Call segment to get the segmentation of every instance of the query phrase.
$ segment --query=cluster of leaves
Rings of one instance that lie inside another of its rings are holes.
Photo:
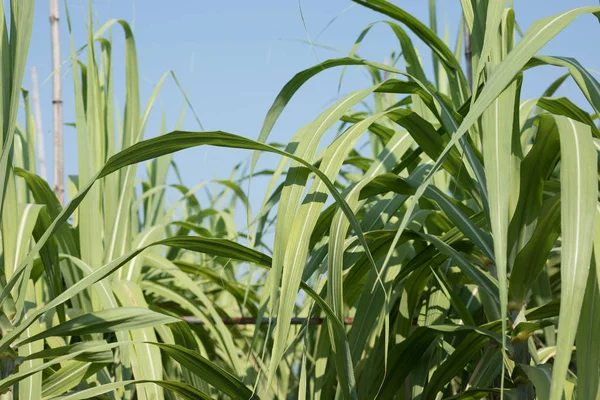
[[[3,398],[36,399],[122,398],[126,399],[201,398],[338,398],[425,399],[444,398],[593,399],[600,395],[600,347],[593,330],[600,324],[598,174],[600,83],[574,59],[536,55],[541,48],[580,14],[600,15],[600,7],[583,7],[537,21],[518,41],[514,12],[503,0],[461,0],[466,28],[460,32],[455,52],[436,33],[434,0],[430,27],[386,0],[354,0],[385,15],[402,52],[390,65],[371,62],[354,56],[371,25],[361,33],[349,57],[329,60],[297,74],[282,90],[271,107],[257,141],[228,133],[174,131],[143,141],[145,126],[166,73],[142,111],[134,36],[126,21],[111,21],[95,33],[90,26],[86,46],[79,50],[71,43],[78,151],[80,155],[77,176],[69,178],[70,203],[62,208],[46,182],[36,175],[35,131],[27,94],[21,87],[33,17],[33,0],[12,0],[9,26],[2,10],[0,125],[2,129],[1,172],[2,273],[0,277],[0,390]],[[365,67],[373,78],[373,85],[343,97],[299,131],[284,148],[265,144],[278,118],[296,91],[315,75],[332,67]],[[236,166],[230,180],[214,182],[220,189],[202,207],[197,192],[206,182],[192,188],[165,182],[175,151],[206,145],[250,150],[254,154],[247,174]],[[282,156],[275,169],[259,172],[271,177],[264,202],[254,218],[241,184],[253,176],[261,151]],[[125,32],[125,108],[121,118],[114,102],[112,46],[104,34],[115,26]],[[540,98],[521,99],[523,71],[548,64],[567,70]],[[551,97],[568,77],[575,81],[594,112],[587,112],[565,98]],[[434,77],[429,81],[410,36],[414,35],[433,51]],[[238,229],[233,215],[238,203],[248,212],[247,227]],[[226,325],[228,319],[240,316],[255,318],[256,326]],[[460,63],[467,31],[472,56],[466,69]],[[137,163],[148,161],[145,179],[138,185]],[[21,95],[25,105],[25,126],[16,123]],[[338,136],[325,145],[323,135],[338,127]],[[167,189],[181,194],[173,204],[166,202]],[[323,317],[323,325],[311,325],[311,317]],[[294,317],[303,317],[299,326],[291,325]],[[358,145],[368,140],[368,152]]]

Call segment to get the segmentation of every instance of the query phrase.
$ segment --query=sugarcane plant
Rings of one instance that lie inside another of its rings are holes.
[[[0,388],[3,398],[24,399],[306,398],[311,399],[593,399],[600,396],[600,343],[593,334],[600,324],[598,174],[600,83],[573,58],[538,55],[545,44],[578,18],[600,17],[600,7],[584,7],[540,19],[522,34],[506,0],[460,0],[463,18],[453,51],[447,38],[438,37],[434,0],[430,0],[429,25],[386,0],[353,0],[357,4],[380,13],[399,44],[385,64],[358,57],[372,24],[362,30],[348,56],[327,60],[297,74],[283,88],[268,111],[256,141],[220,130],[182,131],[180,118],[172,132],[146,124],[164,80],[175,74],[165,73],[142,110],[134,33],[126,21],[114,20],[95,30],[90,13],[87,41],[81,46],[71,34],[69,63],[74,87],[75,121],[67,127],[77,132],[78,174],[68,178],[68,202],[63,208],[48,183],[36,174],[36,131],[27,90],[21,89],[33,16],[33,0],[11,0],[9,14],[2,8],[2,140],[1,171],[2,273],[0,277]],[[371,85],[341,97],[281,146],[268,140],[290,98],[313,76],[334,69],[363,68],[371,78]],[[168,176],[179,175],[172,153],[202,145],[248,150],[248,159],[232,168],[230,178],[186,187],[182,182],[168,183]],[[121,31],[125,34],[125,107],[119,110],[114,98],[112,35]],[[565,70],[539,97],[523,99],[521,88],[528,70],[550,65]],[[260,209],[252,213],[248,190],[259,175],[269,181]],[[587,103],[581,105],[554,94],[567,79],[573,79]],[[432,52],[433,75],[428,77],[413,38]],[[258,170],[261,152],[281,156],[278,165]],[[182,90],[182,110],[192,109]],[[16,123],[20,101],[24,123]],[[146,129],[160,134],[144,140]],[[139,162],[146,162],[146,172],[136,171]]]

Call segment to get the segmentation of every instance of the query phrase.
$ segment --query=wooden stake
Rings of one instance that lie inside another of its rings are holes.
[[[52,55],[53,71],[53,109],[54,153],[54,192],[62,206],[64,203],[64,171],[62,125],[62,101],[61,78],[60,34],[59,27],[59,17],[58,0],[50,0],[50,14],[51,36]]]
[[[46,164],[45,159],[44,134],[43,132],[41,115],[37,74],[36,68],[32,67],[31,71],[32,89],[32,97],[34,109],[34,114],[36,129],[36,140],[38,144],[38,150],[37,154],[40,168],[40,176],[45,180],[47,180]]]

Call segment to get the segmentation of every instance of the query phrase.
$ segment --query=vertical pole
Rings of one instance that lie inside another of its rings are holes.
[[[62,100],[61,77],[61,68],[59,18],[58,0],[50,0],[50,15],[51,35],[53,74],[53,120],[54,142],[54,192],[62,206],[64,203],[64,182],[63,159],[62,116]]]

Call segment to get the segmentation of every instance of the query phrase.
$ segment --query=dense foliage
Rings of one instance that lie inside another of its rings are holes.
[[[224,132],[173,131],[144,141],[145,126],[167,73],[142,108],[134,36],[126,21],[111,21],[96,32],[91,27],[84,48],[72,36],[70,46],[76,104],[74,124],[79,148],[78,175],[69,179],[69,202],[63,209],[46,181],[36,175],[35,129],[27,91],[21,89],[33,17],[33,0],[12,0],[8,11],[2,8],[0,54],[1,197],[0,390],[2,399],[154,399],[247,398],[460,399],[592,399],[600,397],[600,341],[594,336],[600,323],[600,215],[598,211],[598,171],[600,83],[574,59],[536,55],[548,41],[582,14],[600,15],[600,7],[581,8],[539,20],[520,36],[513,11],[504,0],[461,0],[465,21],[454,50],[435,33],[434,0],[430,27],[386,0],[353,0],[388,17],[387,25],[398,40],[400,55],[385,65],[355,57],[370,26],[361,32],[351,55],[329,60],[297,74],[282,90],[268,113],[257,141]],[[367,68],[374,84],[343,97],[293,136],[285,147],[267,144],[270,132],[291,97],[309,79],[324,70],[350,67]],[[201,203],[197,194],[207,183],[190,188],[166,181],[175,151],[200,146],[216,146],[249,150],[254,154],[250,165],[233,167],[231,179],[217,182],[221,189]],[[566,73],[538,98],[522,99],[523,72],[544,65],[560,67]],[[118,109],[114,97],[112,47],[107,32],[125,34],[126,95],[124,109]],[[253,214],[242,186],[259,173],[271,179],[261,208]],[[552,96],[565,79],[574,79],[593,113],[566,99]],[[434,76],[427,77],[411,39],[415,36],[433,51]],[[256,171],[259,154],[265,152],[281,155],[281,162],[268,171]],[[234,212],[240,206],[248,212],[247,226],[237,227]],[[256,319],[256,325],[229,324],[240,316]],[[167,189],[181,193],[176,203],[166,201]],[[147,169],[140,184],[137,164],[145,161]],[[336,139],[325,144],[324,134],[337,129]],[[24,124],[16,123],[21,100]]]

